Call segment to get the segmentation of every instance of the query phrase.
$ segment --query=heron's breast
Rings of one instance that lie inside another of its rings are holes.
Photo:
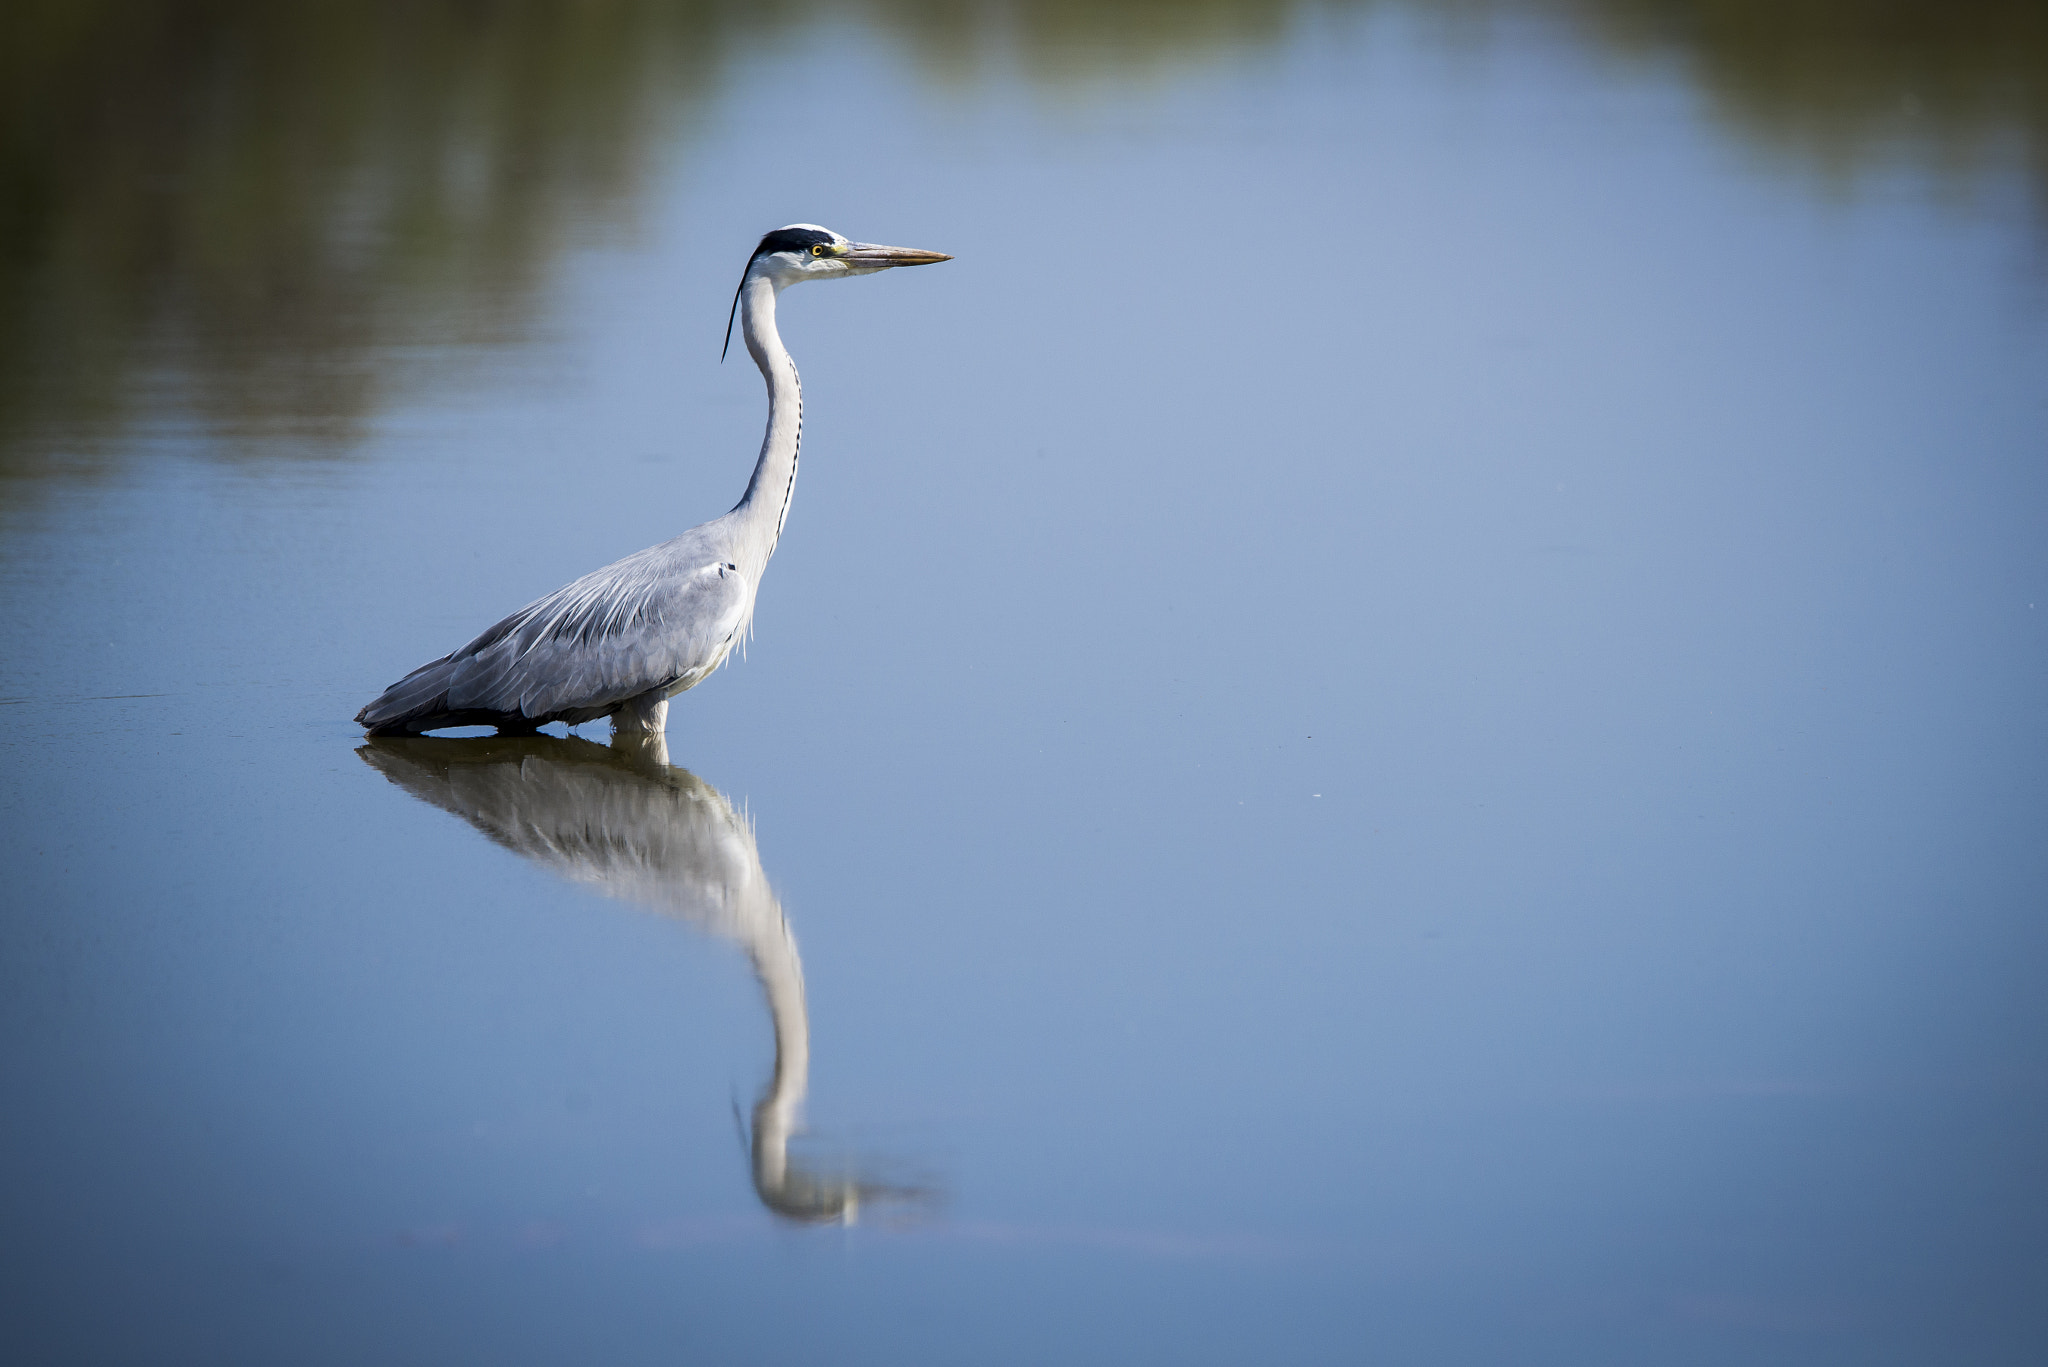
[[[667,696],[671,697],[695,687],[724,664],[731,653],[735,642],[740,639],[751,616],[750,610],[735,631],[724,640],[713,647],[707,660],[702,664],[683,673],[668,689]]]

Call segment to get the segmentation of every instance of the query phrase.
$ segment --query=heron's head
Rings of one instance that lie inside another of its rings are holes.
[[[946,253],[857,242],[814,224],[794,224],[769,232],[760,240],[748,265],[747,277],[764,276],[780,287],[808,280],[828,279],[867,274],[894,267],[934,263],[952,259]]]
[[[757,245],[734,298],[726,333],[726,348],[730,343],[733,319],[747,284],[757,278],[768,280],[776,291],[802,281],[863,275],[894,267],[927,264],[953,259],[947,254],[925,250],[856,242],[830,230],[811,224],[794,224],[766,233]]]

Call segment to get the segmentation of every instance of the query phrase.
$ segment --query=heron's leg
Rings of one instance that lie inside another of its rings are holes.
[[[614,735],[659,735],[665,732],[668,698],[664,690],[652,690],[627,701],[611,716]]]

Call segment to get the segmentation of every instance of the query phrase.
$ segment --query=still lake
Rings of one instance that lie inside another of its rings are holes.
[[[0,435],[0,1089],[0,1346],[19,1363],[2034,1363],[2048,1336],[2048,202],[2015,128],[1908,95],[1743,81],[1740,52],[1600,27],[1601,4],[1108,7],[790,9],[773,22],[589,5],[547,27],[475,15],[304,28],[234,5],[137,62],[220,97],[72,132],[14,251]],[[761,380],[742,352],[717,363],[731,290],[759,233],[792,220],[957,256],[945,265],[789,291],[780,327],[805,379],[805,463],[745,657],[671,705],[667,762],[605,750],[604,735],[368,745],[348,719],[386,684],[544,591],[729,508],[760,443]],[[80,90],[127,68],[67,51]]]

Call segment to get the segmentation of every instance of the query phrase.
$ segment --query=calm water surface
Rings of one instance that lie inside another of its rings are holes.
[[[21,1362],[2032,1363],[2048,1351],[2048,378],[2047,41],[2021,7],[1984,6],[1978,28],[1822,36],[1658,26],[1640,5],[935,9],[429,8],[399,19],[218,7],[203,19],[44,25],[46,85],[16,97],[0,416],[0,840],[9,871],[0,928],[0,1342]],[[806,462],[747,657],[674,704],[665,757],[567,737],[365,744],[347,719],[385,684],[537,594],[731,506],[760,439],[760,378],[716,352],[732,285],[758,232],[793,219],[957,254],[945,267],[792,291],[781,324],[806,380]]]

